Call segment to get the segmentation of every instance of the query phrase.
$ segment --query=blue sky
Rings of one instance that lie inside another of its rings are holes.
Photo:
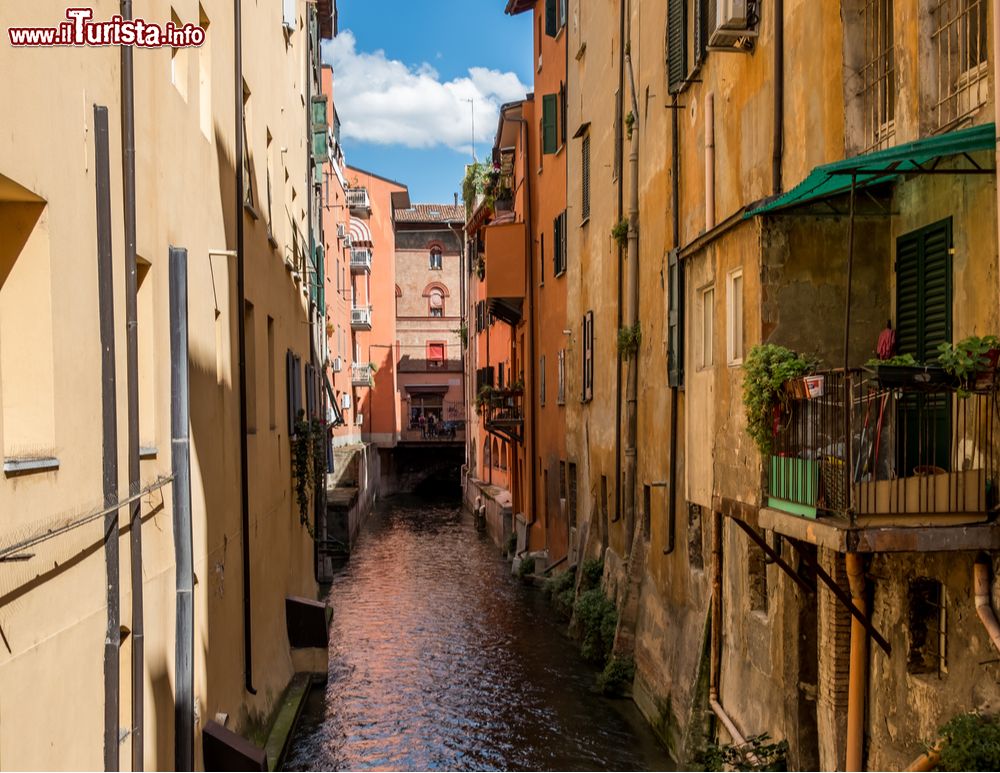
[[[460,186],[464,165],[471,160],[472,106],[468,100],[474,100],[476,112],[476,147],[480,160],[489,152],[495,132],[500,104],[522,98],[531,85],[532,29],[530,14],[511,17],[504,15],[504,0],[339,0],[340,37],[324,46],[324,59],[335,66],[335,103],[343,125],[342,135],[348,163],[408,184],[413,202],[450,202]]]

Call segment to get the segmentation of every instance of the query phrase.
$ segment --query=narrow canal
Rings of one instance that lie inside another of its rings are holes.
[[[404,770],[467,769],[543,770],[670,770],[672,763],[630,701],[606,699],[592,691],[596,674],[556,623],[551,622],[546,601],[538,591],[518,584],[490,540],[476,532],[471,518],[455,503],[432,503],[409,497],[384,501],[369,524],[354,555],[334,581],[329,599],[334,610],[331,632],[329,684],[310,695],[286,767],[297,770],[390,769]]]

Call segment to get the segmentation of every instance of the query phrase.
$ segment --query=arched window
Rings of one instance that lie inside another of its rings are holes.
[[[402,297],[402,293],[401,289],[398,284],[395,287],[395,291],[396,313],[398,317],[400,305],[400,301]]]
[[[484,440],[483,451],[483,460],[484,468],[488,470],[492,464],[492,459],[490,441],[488,438]]]
[[[449,295],[447,287],[440,283],[435,282],[427,286],[422,295],[428,299],[428,316],[441,318],[445,316],[445,300]]]
[[[499,447],[499,466],[502,471],[506,471],[508,469],[507,458],[507,444],[505,443]]]
[[[492,442],[492,448],[491,455],[493,462],[494,466],[501,467],[502,463],[499,452],[499,448],[496,440],[494,439]]]
[[[441,247],[434,247],[430,249],[429,266],[430,270],[442,270],[443,264],[443,257]]]

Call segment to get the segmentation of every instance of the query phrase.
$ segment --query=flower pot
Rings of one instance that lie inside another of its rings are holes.
[[[997,379],[998,363],[1000,363],[1000,349],[992,349],[985,355],[989,362],[984,371],[978,373],[974,381],[974,388],[978,390],[985,390],[993,388],[996,384]]]
[[[933,365],[919,366],[891,365],[876,365],[875,372],[880,386],[884,388],[904,388],[932,390],[955,386],[955,379],[945,371],[942,367]]]

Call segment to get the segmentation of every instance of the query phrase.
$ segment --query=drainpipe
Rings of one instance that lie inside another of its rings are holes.
[[[239,423],[242,551],[243,628],[244,650],[245,688],[250,695],[257,695],[253,685],[250,524],[248,459],[247,433],[248,429],[245,312],[244,200],[243,158],[244,138],[243,126],[244,112],[243,86],[241,0],[234,0],[234,36],[235,157],[236,209],[237,314],[240,419]]]
[[[784,0],[774,0],[775,27],[774,36],[775,53],[774,58],[773,86],[774,90],[773,124],[772,188],[775,195],[779,194],[782,189],[783,124],[784,106]]]
[[[625,61],[628,72],[632,110],[634,119],[630,144],[629,165],[629,196],[627,266],[627,280],[626,327],[634,330],[639,322],[639,195],[638,187],[639,157],[639,114],[630,49],[630,45],[625,51]],[[627,372],[626,434],[625,462],[625,509],[627,533],[626,551],[631,551],[635,528],[635,508],[637,465],[637,419],[639,350],[628,359]],[[670,497],[675,493],[671,490]]]
[[[976,611],[994,646],[1000,651],[1000,624],[993,609],[991,597],[992,593],[992,568],[989,557],[984,554],[978,557],[974,566],[974,590]]]
[[[679,428],[677,419],[680,385],[671,388],[669,463],[668,488],[668,516],[666,544],[662,550],[663,555],[671,555],[675,548],[675,541],[677,506],[677,466],[676,462]],[[675,250],[679,250],[680,242],[680,188],[679,184],[680,164],[679,133],[680,129],[678,96],[675,92],[672,96],[671,110],[672,136],[671,163],[671,197],[672,241]],[[682,269],[678,259],[678,278]]]
[[[868,635],[864,626],[856,617],[852,617],[848,696],[846,771],[863,771],[863,754],[866,694],[867,688]],[[855,607],[862,615],[866,615],[866,583],[863,559],[858,553],[847,553],[846,558],[846,567],[853,603]]]
[[[615,443],[615,508],[611,521],[617,521],[620,516],[622,508],[622,369],[622,358],[616,347],[615,392],[616,396]],[[619,64],[618,97],[622,105],[620,112],[624,118],[624,97],[625,62],[624,58],[625,38],[625,0],[620,1]],[[623,311],[623,266],[619,248],[617,266],[617,325],[615,335],[622,328],[624,316]],[[624,170],[619,167],[617,186],[618,202],[616,223],[621,222],[624,215]],[[624,155],[624,135],[620,122],[616,139],[617,147],[616,154],[619,159]],[[606,548],[610,541],[610,525],[602,521],[601,528],[603,547]]]
[[[135,495],[140,486],[139,388],[138,381],[136,208],[133,47],[121,45],[121,102],[125,263],[125,299],[127,370],[128,466],[129,496]],[[144,638],[141,501],[137,500],[129,505],[132,608],[131,612],[132,664],[132,770],[144,770]],[[122,19],[132,19],[132,0],[121,0]]]
[[[716,202],[715,177],[715,140],[714,121],[715,117],[714,104],[714,93],[708,93],[705,98],[705,227],[706,233],[711,231],[715,225]]]
[[[194,736],[193,657],[194,653],[193,550],[190,478],[190,412],[188,334],[187,249],[171,248],[169,254],[171,377],[171,435],[174,506],[173,515],[176,611],[175,636],[175,745],[174,770],[194,770]]]
[[[117,771],[119,767],[120,644],[121,640],[120,613],[119,536],[118,509],[112,509],[118,500],[118,449],[113,269],[111,223],[108,110],[106,106],[94,105],[94,114],[99,304],[99,320],[102,362],[103,497],[108,512],[105,519],[103,540],[106,569],[107,624],[104,651],[104,763],[106,771]]]

